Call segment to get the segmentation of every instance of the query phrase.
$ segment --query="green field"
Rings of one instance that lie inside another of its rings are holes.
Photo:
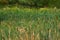
[[[0,40],[60,40],[60,9],[54,9],[42,8],[38,9],[30,8],[16,8],[18,7],[11,8],[7,8],[9,7],[0,9]]]

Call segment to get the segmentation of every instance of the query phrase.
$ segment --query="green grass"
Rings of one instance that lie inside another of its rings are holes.
[[[32,8],[34,9],[24,8],[19,8],[15,7],[13,8],[6,8],[0,9],[0,40],[60,40],[60,9],[50,9],[44,8],[36,9]]]

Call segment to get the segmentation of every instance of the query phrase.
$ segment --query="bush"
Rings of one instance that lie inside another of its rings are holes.
[[[30,6],[43,7],[56,7],[54,6],[59,7],[60,7],[59,3],[60,5],[60,0],[0,0],[0,4],[14,4],[18,3],[20,5]]]

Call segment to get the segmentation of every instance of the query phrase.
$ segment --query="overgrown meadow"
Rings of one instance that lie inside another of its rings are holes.
[[[7,8],[9,7],[0,9],[0,40],[60,40],[60,9],[54,9],[42,8],[38,9],[30,8],[16,8],[18,7],[12,8]]]

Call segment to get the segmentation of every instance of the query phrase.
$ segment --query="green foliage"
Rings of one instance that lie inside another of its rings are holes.
[[[56,40],[56,39],[60,40],[60,8],[59,10],[57,9],[37,9],[39,10],[35,9],[31,9],[25,8],[24,9],[20,8],[21,9],[17,8],[2,8],[4,9],[0,9],[0,18],[4,20],[1,21],[0,28],[0,40],[4,39],[5,40],[10,40],[8,39],[15,40],[23,40],[21,39],[26,40],[33,40],[31,39],[36,40],[38,40],[36,39],[41,40]]]
[[[60,5],[60,0],[0,0],[0,4],[12,4],[10,5],[15,4],[16,4],[16,3],[20,5],[25,5],[28,6],[26,5],[30,6],[43,7],[55,7],[55,6],[59,8],[60,7],[59,3]]]

